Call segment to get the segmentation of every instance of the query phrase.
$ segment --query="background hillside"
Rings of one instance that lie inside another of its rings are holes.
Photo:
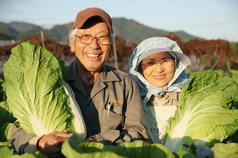
[[[49,29],[44,29],[39,26],[33,24],[21,22],[12,22],[10,23],[0,23],[0,40],[11,40],[13,39],[17,41],[20,41],[31,35],[39,34],[39,30],[43,30],[45,35],[46,35],[53,40],[57,42],[68,42],[68,34],[71,29],[73,25],[73,22],[71,23],[60,25],[55,25],[53,28]],[[121,38],[126,40],[127,41],[135,43],[139,43],[140,42],[146,38],[154,36],[162,36],[167,35],[171,32],[165,31],[167,30],[156,29],[143,25],[133,20],[129,20],[124,18],[114,18],[112,19],[113,23],[113,26],[114,34]],[[181,39],[181,40],[185,42],[192,39],[199,39],[199,37],[194,36],[187,33],[183,31],[179,31],[175,32],[172,32],[177,36]]]
[[[188,66],[186,70],[191,72],[209,69],[216,69],[229,70],[233,69],[238,70],[238,42],[231,43],[225,40],[206,40],[189,34],[183,31],[171,32],[163,30],[151,28],[136,22],[136,21],[123,18],[113,18],[113,25],[114,33],[116,36],[114,53],[110,54],[106,62],[106,63],[119,69],[120,70],[127,72],[129,67],[129,59],[131,54],[140,41],[153,36],[164,36],[177,42],[183,51],[191,60],[192,64]],[[75,58],[73,53],[70,50],[68,42],[68,34],[74,23],[70,23],[61,25],[56,25],[50,29],[44,29],[38,26],[29,23],[13,22],[11,23],[0,23],[0,43],[3,40],[7,40],[8,44],[2,45],[0,44],[0,77],[3,73],[3,65],[8,59],[11,53],[11,49],[21,42],[28,40],[32,43],[44,47],[58,58],[64,60],[66,65],[70,63]],[[42,39],[40,32],[44,32],[44,36]]]

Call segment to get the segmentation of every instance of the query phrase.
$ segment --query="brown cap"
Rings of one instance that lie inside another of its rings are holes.
[[[73,26],[72,29],[72,30],[76,28],[81,28],[88,19],[92,17],[97,17],[104,21],[107,25],[109,28],[111,33],[113,33],[112,26],[112,22],[111,18],[108,13],[107,13],[103,10],[99,8],[95,8],[97,7],[93,8],[88,8],[83,10],[79,12],[78,13]]]

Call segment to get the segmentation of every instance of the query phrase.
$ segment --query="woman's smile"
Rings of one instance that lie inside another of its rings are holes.
[[[162,80],[167,76],[164,74],[160,75],[156,75],[152,76],[154,77],[154,79],[158,80]]]

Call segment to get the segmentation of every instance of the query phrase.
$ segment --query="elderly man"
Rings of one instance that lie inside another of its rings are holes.
[[[80,107],[87,129],[87,139],[84,141],[89,141],[100,142],[106,145],[116,145],[126,141],[143,140],[147,140],[148,136],[146,130],[146,123],[139,91],[136,82],[126,73],[120,71],[108,65],[104,64],[109,54],[112,50],[112,46],[114,38],[113,35],[112,22],[110,17],[106,12],[99,8],[88,8],[78,13],[69,37],[71,49],[71,51],[75,53],[76,58],[67,68],[67,72],[66,77],[75,95]],[[26,152],[31,152],[35,145],[44,154],[50,157],[56,157],[60,152],[62,142],[66,139],[73,136],[72,134],[60,132],[54,132],[40,137],[36,137],[32,134],[26,134],[19,124],[16,122],[12,132],[12,145],[20,154]]]

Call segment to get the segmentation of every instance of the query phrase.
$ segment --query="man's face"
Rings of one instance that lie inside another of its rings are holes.
[[[84,44],[80,43],[79,38],[75,37],[75,40],[73,44],[71,40],[71,51],[76,53],[75,54],[75,55],[81,63],[88,71],[93,72],[97,72],[101,71],[101,69],[110,52],[111,48],[111,45],[102,45],[98,44],[98,41],[94,38],[91,44]],[[86,35],[91,35],[95,37],[99,37],[105,35],[110,36],[110,31],[109,33],[108,26],[103,22],[96,22],[92,24],[90,24],[82,29],[78,29],[77,33],[75,34],[78,36]]]

